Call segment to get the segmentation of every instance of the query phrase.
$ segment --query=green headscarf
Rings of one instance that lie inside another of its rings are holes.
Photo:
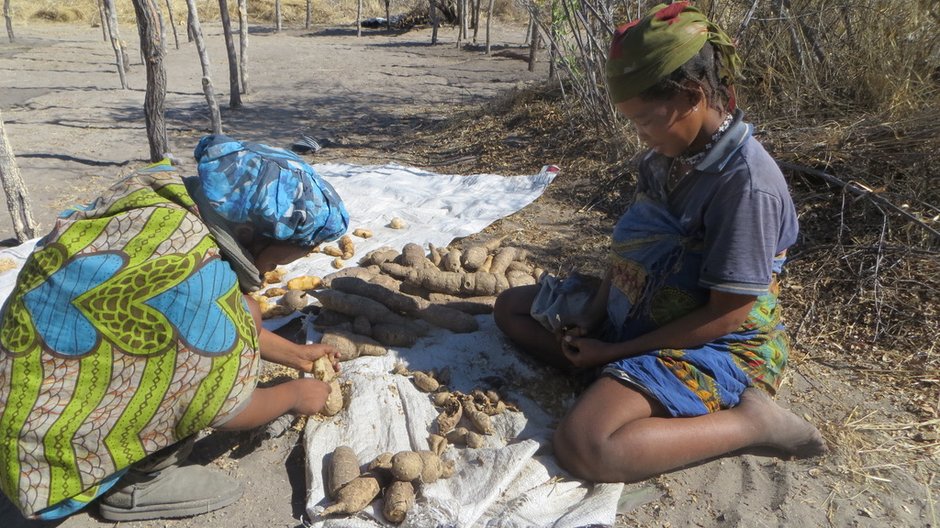
[[[618,103],[636,96],[673,72],[693,57],[709,42],[724,56],[723,64],[719,75],[721,80],[730,86],[739,73],[741,61],[729,36],[705,17],[702,13],[687,2],[677,2],[670,5],[658,4],[643,18],[618,28],[612,41],[606,68],[608,87],[612,102]]]

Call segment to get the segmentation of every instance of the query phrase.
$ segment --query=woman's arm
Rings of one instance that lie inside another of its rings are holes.
[[[218,429],[225,430],[241,430],[253,428],[267,423],[281,415],[290,412],[301,415],[313,415],[321,410],[332,389],[329,385],[321,381],[310,378],[300,378],[265,388],[256,388],[252,394],[248,405],[240,412]]]
[[[311,372],[315,360],[324,355],[329,355],[334,367],[338,372],[339,368],[336,358],[337,351],[329,345],[313,344],[298,344],[263,328],[260,310],[257,302],[247,294],[245,297],[259,333],[259,344],[261,357],[268,361],[306,372]]]
[[[571,362],[580,367],[596,366],[649,351],[664,348],[686,349],[696,347],[735,331],[743,324],[756,300],[755,296],[733,294],[712,290],[708,302],[703,306],[656,329],[634,339],[618,343],[605,343],[599,340],[569,335],[565,337],[564,353]]]

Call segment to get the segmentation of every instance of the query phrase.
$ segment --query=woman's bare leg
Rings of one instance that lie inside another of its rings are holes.
[[[546,329],[530,315],[531,305],[539,289],[537,285],[516,287],[506,290],[498,296],[494,306],[494,319],[500,330],[504,333],[525,352],[539,360],[553,366],[565,369],[574,367],[561,351],[561,346],[556,336]]]
[[[562,466],[578,477],[597,482],[633,482],[748,447],[765,446],[775,448],[791,455],[806,457],[819,455],[828,451],[823,438],[815,427],[778,405],[758,388],[747,389],[737,407],[702,416],[683,418],[668,417],[662,406],[642,393],[608,377],[603,377],[593,384],[578,401],[556,430],[553,449]]]

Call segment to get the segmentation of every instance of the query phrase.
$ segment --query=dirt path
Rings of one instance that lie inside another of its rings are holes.
[[[494,39],[498,56],[488,57],[477,51],[456,50],[450,29],[442,30],[441,44],[431,48],[428,30],[391,35],[376,30],[357,40],[354,29],[334,28],[309,31],[293,30],[275,34],[262,27],[253,31],[249,40],[249,81],[251,90],[242,109],[228,110],[228,73],[220,27],[206,27],[214,86],[223,110],[223,130],[234,137],[287,147],[302,132],[333,140],[340,147],[324,150],[319,158],[376,163],[408,157],[395,149],[395,138],[440,120],[452,107],[479,103],[520,82],[543,78],[543,72],[530,73],[521,58],[524,29],[497,28]],[[42,232],[48,230],[60,210],[93,197],[119,175],[142,163],[150,155],[142,115],[145,75],[137,49],[131,42],[130,90],[121,90],[110,45],[102,42],[100,28],[55,25],[32,25],[18,30],[17,44],[0,43],[0,109],[22,174],[30,193],[33,212]],[[194,45],[183,43],[178,51],[171,46],[166,59],[168,90],[166,102],[169,139],[173,153],[185,163],[191,163],[193,146],[208,130],[208,113],[201,85],[201,71]],[[13,236],[9,213],[0,213],[0,237]]]
[[[620,526],[928,526],[937,521],[938,463],[926,456],[937,439],[916,439],[910,424],[917,421],[904,399],[886,395],[862,369],[813,361],[813,351],[799,346],[779,400],[819,425],[834,451],[830,456],[810,461],[786,461],[754,454],[726,458],[625,487]],[[350,30],[333,28],[314,31],[253,32],[250,51],[252,92],[241,111],[222,110],[225,130],[233,136],[286,147],[302,131],[333,141],[316,159],[372,163],[391,161],[426,166],[426,148],[410,149],[409,134],[432,127],[457,108],[482,103],[518,84],[545,78],[544,69],[529,74],[523,61],[522,28],[497,28],[495,42],[512,44],[494,57],[454,49],[452,30],[445,31],[442,45],[429,48],[430,33],[422,30],[392,37],[379,31],[359,40]],[[91,198],[117,177],[142,163],[149,153],[141,115],[144,70],[138,63],[130,74],[131,91],[120,90],[111,62],[113,55],[97,28],[40,25],[17,29],[22,43],[12,46],[0,41],[0,107],[33,202],[33,211],[44,232],[64,206]],[[304,503],[303,453],[295,433],[265,442],[248,434],[216,434],[198,442],[194,458],[239,478],[246,490],[245,497],[230,508],[192,519],[122,524],[133,527],[301,526]],[[607,220],[561,199],[578,185],[577,178],[559,178],[539,201],[489,230],[524,238],[536,255],[551,251],[556,261],[587,256],[585,237],[606,238]],[[169,49],[167,111],[173,152],[192,170],[191,151],[208,124],[195,49],[186,43],[181,50]],[[223,103],[227,103],[228,76],[218,27],[209,26],[214,83]],[[59,525],[68,528],[87,528],[103,525],[94,513],[81,513]],[[0,503],[0,527],[27,526],[9,506]],[[0,212],[0,239],[13,235],[9,216]],[[531,159],[531,170],[557,160]],[[472,163],[460,165],[460,172],[473,172]],[[799,290],[788,288],[784,296],[799,296]],[[577,168],[562,165],[573,176]]]

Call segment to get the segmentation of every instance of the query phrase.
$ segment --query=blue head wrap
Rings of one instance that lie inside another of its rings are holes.
[[[348,227],[348,214],[342,201],[331,185],[320,178],[311,166],[289,151],[260,144],[240,142],[223,135],[212,135],[201,138],[194,152],[198,165],[199,182],[205,195],[213,209],[227,221],[237,224],[251,224],[257,233],[270,238],[308,246],[335,239],[342,235]]]

